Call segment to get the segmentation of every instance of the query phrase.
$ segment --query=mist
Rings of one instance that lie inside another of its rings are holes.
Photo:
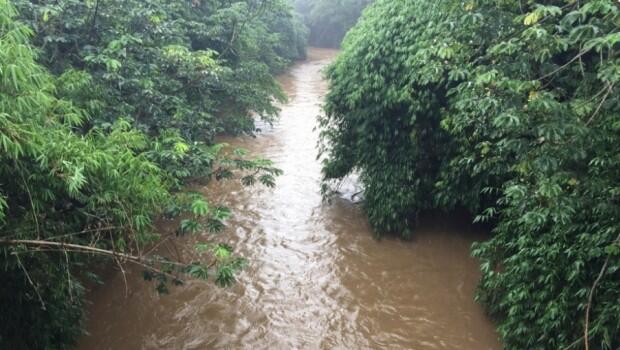
[[[363,10],[375,0],[294,0],[297,11],[301,13],[305,23],[310,30],[309,41],[309,45],[317,47],[338,48],[346,34],[357,22],[363,11]]]

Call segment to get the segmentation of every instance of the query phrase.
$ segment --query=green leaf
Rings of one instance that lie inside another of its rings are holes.
[[[196,216],[204,217],[205,216],[209,213],[209,206],[207,202],[202,199],[196,199],[191,203],[191,207],[192,213]]]

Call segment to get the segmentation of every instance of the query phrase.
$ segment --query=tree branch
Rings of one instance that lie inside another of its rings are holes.
[[[607,257],[590,291],[588,298],[588,302],[586,308],[585,318],[584,333],[584,342],[585,350],[589,350],[589,326],[590,312],[593,300],[595,290],[602,279],[607,269],[611,255],[610,253]],[[612,244],[616,244],[620,243],[620,234],[619,234]]]
[[[593,114],[586,123],[585,125],[587,126],[593,122],[595,117],[599,112],[605,102],[610,94],[613,90],[614,86],[614,84],[609,84],[606,92],[598,106]]]
[[[164,263],[182,267],[186,267],[188,265],[170,261],[161,261],[132,255],[109,250],[88,246],[73,244],[40,240],[23,240],[5,239],[0,241],[0,245],[9,246],[18,246],[20,245],[32,247],[41,247],[54,248],[55,250],[60,252],[69,251],[81,253],[89,253],[97,255],[112,257],[117,260],[121,259],[143,267],[152,271],[175,279],[179,278],[156,267],[154,265]]]

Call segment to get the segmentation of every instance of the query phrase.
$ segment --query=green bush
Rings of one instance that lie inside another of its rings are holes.
[[[170,284],[180,284],[183,276],[213,280],[221,285],[231,284],[244,261],[233,254],[233,248],[210,240],[196,244],[196,260],[186,263],[144,253],[144,247],[160,238],[152,225],[153,218],[165,212],[172,216],[185,213],[177,234],[221,231],[231,211],[211,203],[201,195],[179,192],[188,179],[230,179],[239,174],[244,185],[259,183],[271,187],[280,173],[268,159],[249,159],[241,150],[228,157],[221,152],[225,145],[213,145],[213,136],[221,132],[254,132],[254,113],[270,121],[276,116],[275,100],[284,98],[273,75],[303,54],[304,29],[286,4],[279,1],[250,1],[225,4],[219,1],[83,1],[67,0],[52,2],[0,0],[0,277],[0,349],[63,349],[71,346],[83,331],[84,279],[95,279],[92,266],[105,256],[119,263],[135,263],[145,268],[145,279],[154,281],[161,292]],[[279,15],[280,22],[276,24],[270,16]]]
[[[620,96],[617,91],[620,74],[620,8],[612,0],[527,2],[490,0],[465,2],[446,0],[436,2],[400,0],[374,3],[345,39],[343,51],[327,73],[331,89],[325,107],[326,115],[321,119],[325,180],[336,180],[358,170],[366,190],[365,207],[377,232],[394,231],[408,236],[417,212],[427,209],[449,210],[462,206],[477,215],[476,220],[494,223],[493,238],[474,247],[474,255],[480,258],[483,275],[477,298],[498,318],[499,330],[507,349],[546,349],[579,348],[616,349],[620,344],[620,241],[618,219],[619,160],[615,147],[619,140]]]
[[[280,0],[247,0],[230,3],[216,0],[190,1],[137,0],[89,1],[64,0],[57,3],[17,0],[16,4],[24,21],[36,30],[35,45],[43,49],[42,62],[57,75],[75,71],[90,78],[90,84],[84,89],[68,89],[71,98],[89,111],[94,125],[113,121],[120,117],[129,118],[134,126],[150,134],[158,134],[162,129],[175,128],[192,141],[212,141],[214,135],[223,131],[234,133],[254,131],[253,113],[268,120],[275,118],[277,110],[271,101],[285,98],[271,73],[280,71],[293,60],[305,56],[305,29],[287,4]]]

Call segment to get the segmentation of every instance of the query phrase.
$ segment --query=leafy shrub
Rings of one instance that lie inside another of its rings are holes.
[[[231,3],[213,0],[193,1],[133,0],[40,2],[20,0],[14,2],[20,11],[22,19],[35,29],[35,46],[44,49],[43,62],[53,73],[62,74],[76,70],[90,77],[90,86],[79,91],[82,96],[71,95],[71,99],[84,106],[95,107],[89,110],[94,124],[113,121],[120,117],[131,119],[134,126],[150,134],[157,134],[163,130],[174,128],[191,141],[212,141],[214,135],[223,131],[234,133],[254,131],[253,113],[271,121],[278,112],[271,101],[285,98],[271,73],[284,69],[292,60],[305,56],[305,29],[285,2],[278,0],[248,0]]]
[[[289,7],[278,1],[247,1],[229,5],[216,1],[73,1],[45,2],[0,0],[0,273],[3,282],[0,288],[0,348],[23,349],[67,349],[83,331],[83,278],[97,278],[90,272],[97,256],[105,256],[119,263],[133,263],[145,267],[145,279],[156,281],[158,289],[164,292],[168,283],[179,284],[183,275],[212,280],[224,286],[232,283],[243,262],[229,246],[210,241],[198,243],[196,261],[185,263],[143,253],[145,246],[161,238],[152,226],[152,219],[168,209],[189,218],[181,221],[180,234],[221,231],[230,213],[227,208],[211,205],[205,197],[178,192],[188,179],[226,179],[239,175],[244,185],[258,182],[271,187],[281,172],[265,159],[249,159],[241,150],[232,156],[222,154],[223,145],[212,145],[216,133],[254,131],[253,113],[271,120],[278,113],[273,101],[284,97],[272,75],[303,53],[303,28],[299,30]],[[281,24],[267,23],[266,8],[280,10]],[[20,10],[21,23],[13,4]]]
[[[617,151],[620,102],[617,92],[620,36],[620,8],[611,0],[526,2],[485,0],[464,2],[447,0],[436,2],[398,0],[377,2],[366,11],[359,24],[346,36],[342,53],[327,73],[331,88],[321,121],[325,180],[338,179],[357,169],[366,188],[366,211],[378,232],[393,231],[408,235],[416,211],[433,208],[448,210],[462,206],[477,214],[476,220],[495,223],[494,236],[489,241],[475,245],[473,254],[481,259],[482,276],[478,297],[499,320],[499,330],[508,349],[617,348],[620,344],[619,280],[620,254]]]

